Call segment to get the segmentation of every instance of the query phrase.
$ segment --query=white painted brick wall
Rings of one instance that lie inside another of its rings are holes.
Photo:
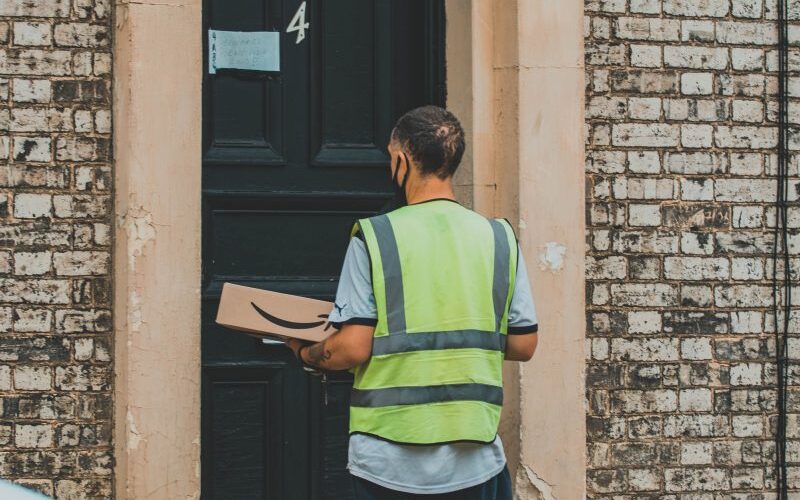
[[[772,227],[774,223],[777,91],[776,0],[630,0],[613,2],[585,2],[587,20],[598,29],[587,31],[587,192],[587,333],[589,349],[587,371],[587,486],[589,499],[765,500],[773,497],[774,353],[771,275]],[[792,20],[790,67],[800,71],[800,2],[789,1]],[[800,399],[790,396],[790,451],[800,447]],[[800,255],[800,209],[790,212],[790,249]],[[789,87],[791,97],[800,99],[800,77],[793,75]],[[790,120],[800,124],[800,101],[794,100],[789,109]],[[800,154],[791,158],[791,176],[799,176]],[[793,178],[789,199],[795,202],[800,195]],[[791,147],[800,151],[800,133],[791,136]],[[791,472],[795,488],[800,489],[800,476]],[[800,272],[800,259],[792,258],[794,272]]]

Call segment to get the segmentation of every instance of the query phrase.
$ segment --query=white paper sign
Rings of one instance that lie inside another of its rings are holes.
[[[209,30],[209,74],[215,74],[220,69],[234,69],[275,72],[280,71],[280,32],[237,32],[231,31]]]

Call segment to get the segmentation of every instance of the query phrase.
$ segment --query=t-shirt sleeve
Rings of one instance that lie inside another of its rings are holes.
[[[359,324],[373,326],[377,324],[377,314],[375,298],[372,287],[369,257],[365,244],[359,237],[352,237],[347,249],[337,291],[334,307],[329,317],[329,321],[338,328],[345,324]]]
[[[516,279],[508,315],[508,335],[536,333],[538,330],[538,321],[525,262],[521,251],[518,247],[518,255]]]

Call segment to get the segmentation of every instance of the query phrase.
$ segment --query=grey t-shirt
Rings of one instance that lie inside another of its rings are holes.
[[[393,490],[417,494],[437,494],[455,491],[483,483],[503,470],[506,462],[502,443],[498,435],[491,444],[459,443],[425,446],[396,444],[363,434],[352,434],[349,443],[348,468],[351,474]],[[352,238],[348,247],[337,291],[336,304],[329,318],[330,322],[342,324],[347,323],[375,324],[377,317],[376,306],[371,281],[369,257],[364,242],[358,238]],[[535,332],[538,324],[525,264],[520,251],[515,286],[509,311],[509,334],[521,334]]]

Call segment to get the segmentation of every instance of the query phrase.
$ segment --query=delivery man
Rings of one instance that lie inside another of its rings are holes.
[[[452,181],[465,149],[464,131],[456,117],[445,109],[427,105],[408,112],[397,121],[389,145],[392,178],[408,205],[380,216],[359,220],[352,233],[330,321],[340,329],[323,342],[307,346],[296,340],[286,341],[304,365],[324,370],[352,370],[355,376],[350,405],[350,435],[348,468],[353,477],[356,499],[384,500],[420,498],[510,500],[513,495],[503,447],[497,433],[502,403],[502,360],[528,361],[537,346],[537,321],[526,270],[513,230],[507,221],[488,219],[456,203]]]

